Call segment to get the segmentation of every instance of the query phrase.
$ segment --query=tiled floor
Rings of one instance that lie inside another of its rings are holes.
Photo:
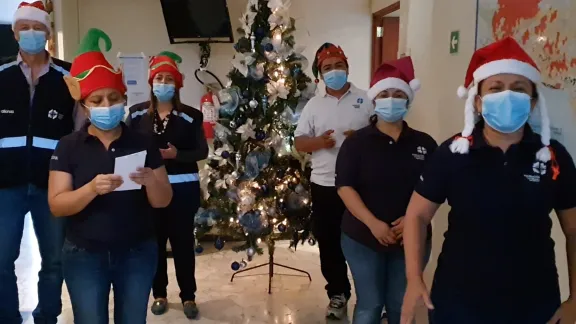
[[[237,277],[232,284],[229,279],[233,272],[230,268],[231,261],[240,261],[244,254],[228,250],[221,252],[212,252],[213,248],[196,257],[197,266],[196,275],[198,286],[197,302],[201,311],[201,319],[193,323],[214,324],[218,323],[237,324],[304,324],[326,323],[324,311],[327,301],[324,289],[325,283],[320,271],[317,246],[312,247],[307,245],[300,247],[295,253],[287,249],[287,243],[278,243],[275,256],[276,262],[300,268],[310,272],[312,276],[312,283],[305,277],[298,277],[288,270],[277,269],[279,273],[292,274],[288,276],[274,276],[271,295],[267,294],[268,283],[267,276],[255,276]],[[37,302],[36,289],[37,275],[40,265],[40,257],[32,228],[28,217],[20,256],[16,265],[20,295],[21,310],[26,324],[33,324],[31,313]],[[174,303],[172,309],[166,314],[160,317],[149,314],[148,323],[188,323],[183,314],[179,302],[173,264],[170,259],[169,268],[170,285],[169,290],[169,300]],[[59,324],[73,324],[73,318],[68,295],[66,291],[63,295],[64,308]],[[267,261],[266,255],[256,257],[249,265],[256,265]],[[267,273],[267,268],[261,268],[253,273]],[[351,314],[355,300],[350,300],[349,313]],[[349,323],[349,321],[341,321],[335,323]]]

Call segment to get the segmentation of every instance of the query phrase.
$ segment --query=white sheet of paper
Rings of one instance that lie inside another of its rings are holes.
[[[124,181],[122,185],[114,191],[119,191],[136,190],[141,189],[142,186],[130,180],[129,174],[137,172],[137,168],[144,167],[147,151],[142,151],[136,153],[124,156],[118,157],[115,160],[115,165],[114,174],[121,176]]]

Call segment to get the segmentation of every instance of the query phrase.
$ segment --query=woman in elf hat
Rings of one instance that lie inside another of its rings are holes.
[[[71,95],[84,109],[90,121],[82,129],[61,139],[51,160],[48,199],[51,210],[55,217],[67,217],[67,235],[63,250],[63,273],[70,296],[76,324],[108,323],[108,301],[111,285],[114,291],[114,313],[115,323],[127,324],[136,323],[145,323],[149,293],[156,270],[157,246],[154,237],[152,218],[153,208],[167,207],[172,197],[172,189],[159,151],[152,138],[131,130],[122,123],[125,110],[125,88],[121,71],[115,70],[107,61],[99,48],[99,41],[104,39],[107,51],[111,49],[111,40],[102,30],[91,29],[81,43],[79,53],[72,65],[70,76],[64,77]],[[134,170],[125,179],[114,173],[126,168]],[[132,156],[132,164],[126,156]]]
[[[420,82],[415,78],[411,57],[404,58],[384,63],[374,75],[368,97],[375,102],[375,112],[370,125],[357,131],[345,140],[338,155],[336,166],[336,185],[340,196],[347,207],[342,219],[342,249],[352,273],[357,297],[353,322],[357,324],[376,324],[381,322],[380,314],[385,306],[389,324],[400,324],[401,307],[406,285],[404,254],[401,244],[404,224],[404,217],[410,197],[427,160],[438,146],[432,137],[409,127],[404,119]]]
[[[151,100],[131,107],[127,122],[132,129],[152,134],[160,148],[173,190],[174,196],[168,208],[155,209],[154,219],[159,250],[158,267],[153,286],[153,295],[155,299],[151,309],[153,314],[158,315],[164,314],[168,310],[167,291],[168,282],[166,246],[169,239],[175,263],[177,281],[181,291],[180,295],[185,315],[191,319],[198,317],[198,309],[195,302],[196,284],[194,273],[195,269],[194,249],[195,245],[194,228],[194,217],[200,205],[200,188],[197,162],[206,158],[208,154],[208,147],[203,130],[203,115],[199,110],[180,103],[180,90],[183,85],[183,76],[178,67],[182,58],[171,52],[162,52],[150,60],[149,82],[152,87]]]
[[[534,62],[514,39],[506,38],[474,52],[464,84],[459,90],[459,95],[467,98],[465,109],[465,126],[463,132],[443,144],[435,154],[420,179],[407,211],[405,225],[405,243],[408,283],[403,309],[403,323],[411,323],[416,304],[423,301],[431,310],[431,322],[436,324],[455,323],[478,324],[482,323],[569,324],[576,322],[576,194],[576,168],[567,150],[558,142],[550,139],[550,124],[540,82],[540,73]],[[451,208],[448,218],[449,223],[434,279],[430,298],[422,278],[422,256],[424,252],[426,228],[440,205],[447,200]],[[555,260],[554,242],[551,236],[552,221],[549,215],[554,209],[566,236],[571,297],[562,304]],[[541,135],[535,134],[527,123],[531,115],[542,125]]]

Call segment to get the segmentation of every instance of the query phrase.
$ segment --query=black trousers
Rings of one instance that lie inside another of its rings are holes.
[[[328,187],[311,183],[312,213],[312,231],[319,244],[321,270],[324,277],[327,282],[326,289],[329,297],[342,294],[349,298],[351,294],[351,288],[348,276],[348,271],[346,261],[341,248],[341,226],[342,216],[346,208],[337,193],[336,187]]]
[[[200,191],[198,182],[188,182],[190,183],[173,184],[173,190],[174,194],[170,205],[166,208],[155,210],[155,221],[157,240],[159,249],[157,270],[153,284],[153,294],[154,298],[167,298],[167,287],[168,283],[166,246],[169,239],[175,266],[176,276],[180,290],[180,297],[182,302],[195,300],[195,294],[197,289],[195,277],[195,253],[194,218],[200,203]]]

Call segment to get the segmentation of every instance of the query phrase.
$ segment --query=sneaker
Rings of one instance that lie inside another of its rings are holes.
[[[155,299],[151,307],[151,312],[155,315],[161,315],[165,313],[168,309],[168,302],[166,298],[159,298]]]
[[[195,301],[187,301],[183,303],[184,312],[187,318],[190,319],[195,319],[198,317],[199,313],[199,311]]]
[[[327,308],[326,318],[328,318],[340,320],[344,318],[347,314],[347,300],[344,294],[339,295],[335,295],[330,298],[330,302]]]

